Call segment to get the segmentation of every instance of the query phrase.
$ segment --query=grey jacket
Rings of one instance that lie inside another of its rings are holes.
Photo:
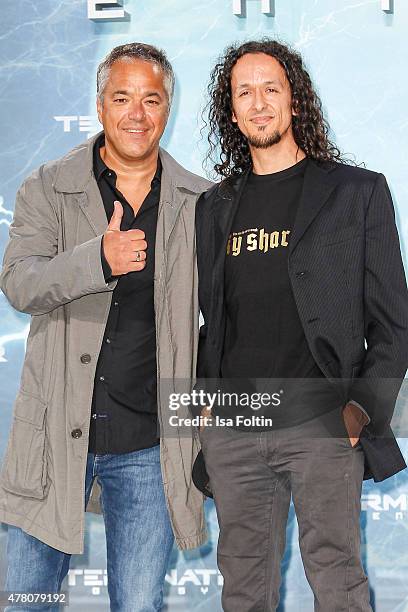
[[[107,226],[106,214],[92,169],[92,149],[97,136],[72,150],[61,159],[44,165],[27,178],[18,192],[14,216],[0,280],[1,289],[15,308],[32,316],[20,388],[14,407],[12,426],[0,477],[0,521],[18,526],[49,545],[67,553],[82,553],[84,544],[84,487],[94,375],[114,288],[117,281],[105,284],[100,258],[101,238]],[[188,390],[194,382],[198,335],[197,274],[194,227],[195,206],[198,195],[210,186],[209,182],[183,169],[168,153],[161,149],[160,156],[163,168],[156,240],[154,289],[157,348],[159,422],[164,425],[168,420],[168,393]],[[168,509],[177,545],[181,550],[200,546],[206,539],[202,494],[193,485],[191,476],[193,463],[200,447],[194,428],[164,428],[160,445],[162,473]],[[87,509],[99,513],[99,484],[95,481]],[[183,416],[183,408],[177,414]]]

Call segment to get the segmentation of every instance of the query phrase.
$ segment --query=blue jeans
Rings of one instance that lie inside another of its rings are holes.
[[[101,503],[106,530],[108,588],[111,610],[115,612],[155,612],[161,610],[165,575],[173,543],[173,536],[164,495],[160,464],[160,449],[158,445],[154,447],[124,454],[88,454],[85,487],[85,507],[88,501],[93,481],[96,476],[101,486]],[[62,582],[69,569],[70,555],[53,548],[13,526],[9,526],[7,550],[8,558],[8,569],[5,590],[10,591],[31,592],[36,593],[60,591]],[[6,611],[53,610],[59,609],[54,605],[45,604],[25,607],[7,606]]]

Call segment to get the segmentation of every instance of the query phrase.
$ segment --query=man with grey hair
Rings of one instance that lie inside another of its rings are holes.
[[[70,555],[84,552],[84,509],[103,512],[106,530],[108,587],[112,611],[147,612],[161,610],[165,573],[174,539],[181,550],[199,546],[206,540],[202,495],[192,484],[191,471],[200,446],[193,428],[163,436],[168,394],[181,380],[189,381],[195,369],[198,325],[197,284],[194,238],[194,209],[199,194],[208,188],[209,182],[183,169],[159,144],[168,118],[174,86],[173,69],[162,51],[147,44],[134,43],[116,47],[99,66],[97,82],[97,111],[104,130],[57,161],[47,163],[25,180],[19,191],[0,281],[4,294],[15,308],[32,316],[20,390],[15,403],[12,426],[0,481],[0,519],[9,525],[7,591],[58,594],[69,567]],[[52,610],[54,598],[28,609]]]

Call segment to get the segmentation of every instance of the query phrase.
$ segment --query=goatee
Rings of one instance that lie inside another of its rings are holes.
[[[263,136],[259,135],[251,135],[247,137],[248,144],[254,148],[261,149],[266,149],[270,147],[279,143],[281,139],[281,134],[276,130],[272,134]]]

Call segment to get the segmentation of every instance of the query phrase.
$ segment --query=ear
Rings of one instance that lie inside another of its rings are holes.
[[[292,102],[292,116],[298,116],[299,112],[298,114],[297,107],[298,103],[296,99],[295,98]]]
[[[232,112],[232,117],[231,115],[232,122],[237,123],[237,119],[235,114],[233,110]]]
[[[97,112],[97,113],[100,124],[103,125],[102,118],[102,104],[100,99],[98,95],[96,102]]]

